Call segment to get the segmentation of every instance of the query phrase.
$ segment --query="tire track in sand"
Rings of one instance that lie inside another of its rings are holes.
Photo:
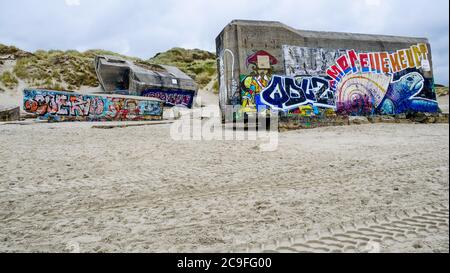
[[[393,216],[372,218],[374,219],[360,223],[353,223],[345,226],[340,224],[337,229],[329,228],[324,232],[307,233],[296,237],[286,238],[271,241],[256,246],[244,245],[236,248],[231,252],[236,253],[246,252],[251,253],[328,253],[357,252],[380,252],[382,247],[394,243],[400,243],[408,239],[424,236],[440,231],[449,232],[449,207],[442,205],[408,211],[404,211],[397,213]]]

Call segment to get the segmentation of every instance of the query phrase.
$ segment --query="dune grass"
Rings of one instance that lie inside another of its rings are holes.
[[[7,71],[0,75],[0,82],[2,82],[5,87],[9,89],[12,89],[18,86],[18,81],[14,74],[8,71]]]
[[[13,56],[16,62],[13,72],[2,75],[1,80],[7,88],[14,87],[17,83],[17,78],[23,80],[31,87],[36,87],[60,90],[76,90],[83,86],[95,87],[99,85],[94,66],[94,59],[96,55],[112,55],[144,65],[161,64],[176,66],[195,80],[200,88],[206,86],[216,76],[216,65],[215,54],[205,51],[197,49],[187,50],[189,49],[175,48],[171,49],[165,52],[159,53],[149,60],[143,60],[139,58],[122,55],[114,52],[98,49],[81,52],[74,50],[60,51],[62,50],[51,50],[47,51],[41,50],[31,53],[24,51],[12,46],[7,46],[0,44],[0,56]]]
[[[157,64],[163,64],[175,66],[194,79],[201,88],[205,87],[209,82],[215,78],[217,71],[216,57],[214,53],[197,49],[173,48],[165,52],[156,54],[153,58],[151,58],[146,62]]]

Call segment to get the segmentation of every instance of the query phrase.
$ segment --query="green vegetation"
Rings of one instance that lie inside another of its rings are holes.
[[[132,61],[139,65],[147,66],[162,64],[176,66],[195,80],[201,88],[205,87],[210,81],[216,77],[216,65],[215,54],[198,49],[188,50],[180,48],[174,48],[166,52],[160,53],[148,60],[142,60],[138,58],[121,55],[110,51],[102,50],[90,50],[83,52],[72,50],[65,51],[57,50],[53,50],[47,51],[39,50],[33,53],[26,52],[12,46],[7,46],[0,44],[0,57],[6,57],[17,61],[12,73],[6,74],[1,76],[1,80],[4,84],[6,88],[17,85],[17,79],[23,80],[31,87],[35,87],[59,90],[76,90],[83,86],[95,87],[98,86],[98,82],[94,66],[94,59],[96,55],[110,55],[120,57],[124,59]]]
[[[21,79],[31,83],[32,87],[37,87],[52,88],[56,86],[61,88],[60,83],[65,82],[73,89],[77,89],[83,86],[87,86],[96,87],[98,84],[93,62],[93,57],[96,54],[87,54],[72,50],[68,51],[60,51],[56,50],[46,51],[38,50],[31,56],[18,59],[13,72]]]
[[[6,55],[13,54],[18,51],[19,51],[19,49],[13,46],[8,46],[1,44],[0,45],[0,55]]]
[[[213,88],[213,92],[216,94],[220,93],[219,92],[219,82],[217,78],[214,80]]]
[[[13,88],[17,87],[18,83],[18,81],[16,77],[11,72],[7,71],[0,75],[0,82],[2,82],[6,88],[12,89]]]
[[[196,49],[191,50],[179,48],[173,48],[163,53],[159,53],[155,56],[147,61],[150,63],[171,65],[177,67],[185,73],[194,79],[201,88],[205,87],[208,83],[216,77],[217,70],[216,57],[214,53]]]
[[[12,56],[13,58],[17,58],[24,57],[32,55],[31,53],[21,50],[13,46],[8,46],[1,44],[0,45],[0,56]]]
[[[96,55],[106,55],[119,57],[123,59],[136,62],[137,61],[141,61],[141,59],[136,57],[132,57],[123,55],[110,51],[98,49],[94,49],[92,50],[88,50],[82,53],[85,57],[92,58],[92,60],[94,59]]]

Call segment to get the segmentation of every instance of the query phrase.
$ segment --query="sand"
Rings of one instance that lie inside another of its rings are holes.
[[[28,121],[20,123],[0,123],[0,252],[253,252],[266,251],[289,252],[449,252],[448,208],[449,198],[449,124],[381,124],[323,128],[280,133],[278,150],[264,153],[260,148],[263,140],[249,141],[174,141],[170,136],[171,124],[105,129],[92,128],[106,123],[39,123]],[[201,90],[198,104],[217,108],[217,97]],[[166,110],[166,117],[178,116]]]
[[[278,150],[274,152],[263,152],[258,149],[259,141],[202,141],[173,141],[169,135],[171,124],[111,129],[92,129],[93,123],[28,123],[28,125],[0,125],[0,252],[149,252],[244,251],[244,245],[259,249],[261,244],[274,240],[285,240],[333,227],[358,225],[376,217],[393,216],[406,210],[422,209],[439,211],[424,216],[432,223],[420,229],[409,222],[417,232],[406,236],[380,240],[382,252],[448,252],[449,152],[449,127],[445,124],[432,125],[410,124],[380,124],[304,130],[281,133]],[[408,231],[408,225],[401,230]],[[346,251],[356,250],[346,247]]]

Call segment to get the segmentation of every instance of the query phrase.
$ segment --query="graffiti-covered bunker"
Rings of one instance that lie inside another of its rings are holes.
[[[80,93],[38,89],[25,89],[23,92],[24,96],[23,101],[23,108],[26,112],[34,114],[41,120],[58,121],[134,121],[161,120],[163,116],[163,101],[153,98],[117,95],[82,94]]]
[[[226,105],[232,105],[239,108],[239,113],[259,112],[269,108],[279,111],[282,116],[349,116],[394,115],[413,112],[440,112],[434,89],[432,58],[430,44],[426,38],[420,38],[297,30],[278,22],[235,20],[226,26],[216,39],[220,87],[219,100],[223,116]]]
[[[191,108],[198,88],[194,80],[184,73],[175,67],[163,65],[153,65],[136,63],[113,56],[97,56],[95,59],[95,68],[100,84],[106,93],[113,94],[140,96],[157,98],[164,101],[166,106],[182,106]]]

